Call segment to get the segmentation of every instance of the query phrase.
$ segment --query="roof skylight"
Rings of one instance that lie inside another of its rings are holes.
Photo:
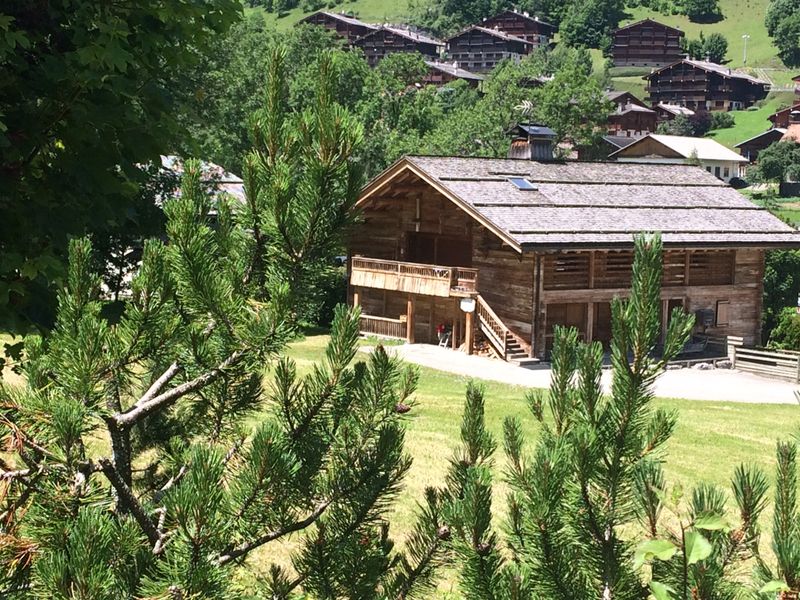
[[[519,177],[510,177],[509,180],[517,189],[522,190],[536,190],[537,188],[531,181],[525,178]]]

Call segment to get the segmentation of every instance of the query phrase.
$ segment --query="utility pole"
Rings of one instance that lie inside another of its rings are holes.
[[[744,41],[743,60],[743,64],[746,65],[747,59],[747,42],[749,38],[750,40],[750,35],[746,34],[745,34],[741,36]]]

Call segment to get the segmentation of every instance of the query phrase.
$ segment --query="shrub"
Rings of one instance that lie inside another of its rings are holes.
[[[711,130],[730,128],[736,124],[733,116],[730,112],[713,112],[711,115]]]
[[[776,326],[770,334],[768,345],[771,348],[790,350],[800,350],[800,316],[794,307],[787,307],[780,312]]]

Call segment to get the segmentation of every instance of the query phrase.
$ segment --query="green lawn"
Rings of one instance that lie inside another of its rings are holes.
[[[750,110],[732,111],[735,122],[734,127],[730,128],[710,131],[708,135],[724,145],[731,148],[735,145],[769,129],[771,125],[768,117],[781,108],[788,105],[792,99],[792,95],[788,93],[780,93],[778,94],[771,94],[761,106]]]
[[[665,467],[670,484],[680,483],[686,490],[702,480],[727,487],[732,473],[737,464],[750,463],[763,467],[772,480],[775,442],[792,434],[800,422],[800,407],[784,406],[658,399],[656,405],[678,411],[678,426],[669,444]],[[401,538],[412,521],[415,504],[422,496],[425,486],[443,486],[449,456],[458,442],[461,412],[468,379],[422,367],[419,387],[416,397],[418,404],[409,415],[406,448],[413,457],[414,463],[391,519],[397,535]],[[537,427],[524,402],[524,388],[486,381],[486,417],[489,428],[500,442],[503,419],[507,416],[519,416],[523,421],[529,444],[535,443]],[[307,370],[321,355],[328,336],[314,335],[292,345],[289,354],[297,361],[299,370]],[[457,597],[451,573],[447,575],[441,587],[439,597]],[[505,513],[504,498],[496,498],[495,505],[499,521]],[[500,450],[497,455],[497,482],[501,481],[504,458]],[[506,489],[500,482],[496,489],[502,495]],[[771,527],[765,520],[764,527],[768,531]]]

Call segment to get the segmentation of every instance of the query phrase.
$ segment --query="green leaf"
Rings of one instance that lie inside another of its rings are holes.
[[[646,562],[655,559],[666,561],[672,558],[677,551],[677,547],[667,540],[660,540],[656,539],[644,542],[637,547],[634,557],[634,568],[639,569]]]
[[[770,593],[775,593],[779,592],[790,591],[789,587],[784,581],[778,580],[773,580],[764,585],[758,592],[763,594]]]
[[[714,531],[719,530],[726,530],[729,528],[726,521],[722,515],[710,514],[705,514],[696,518],[693,525],[695,529]]]
[[[652,596],[655,600],[673,600],[674,598],[673,594],[674,590],[664,584],[655,581],[651,581],[650,586],[649,585]]]
[[[711,544],[702,534],[697,531],[686,531],[684,539],[684,550],[686,557],[687,564],[691,565],[707,558],[711,554],[713,549]]]

